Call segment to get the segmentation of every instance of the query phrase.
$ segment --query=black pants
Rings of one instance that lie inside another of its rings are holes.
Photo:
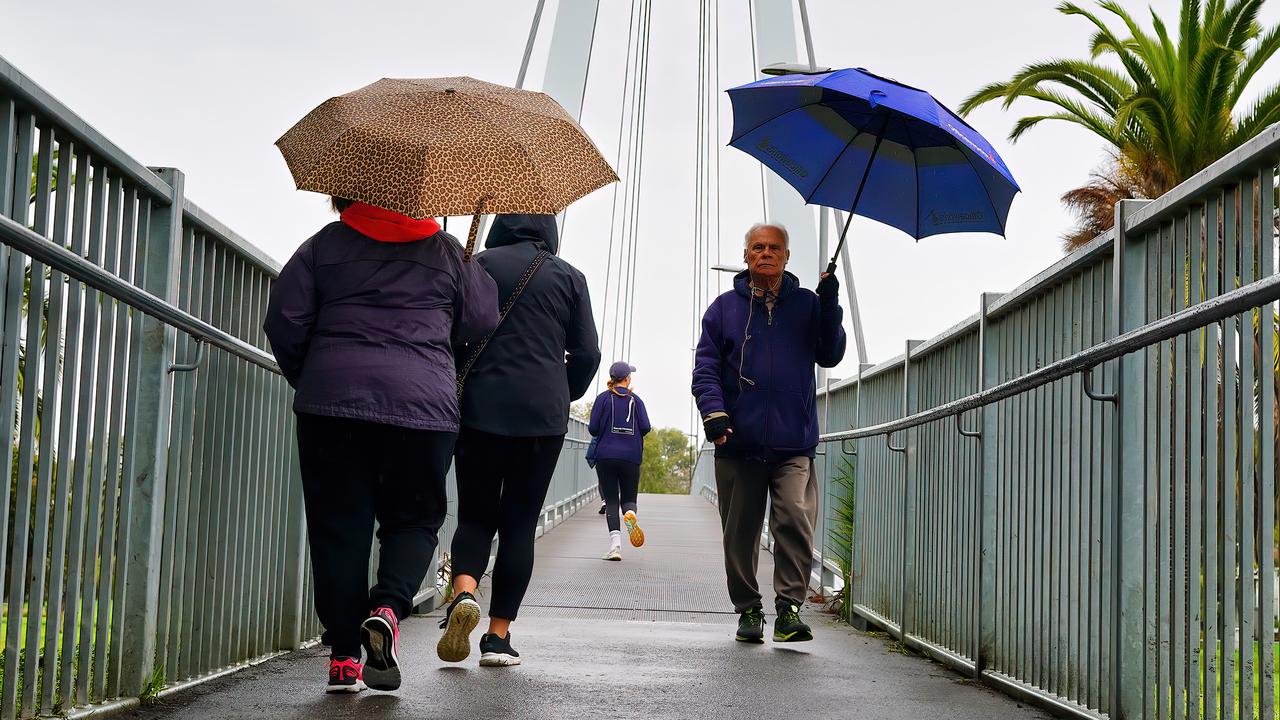
[[[402,619],[411,612],[412,598],[421,585],[437,546],[437,534],[447,513],[446,478],[457,434],[410,429],[385,424],[299,413],[297,417],[299,454],[315,592],[315,608],[335,656],[361,656],[359,627],[372,608],[387,605]],[[369,565],[375,518],[378,524],[379,555],[376,585],[369,589]]]
[[[456,450],[458,498],[458,527],[452,542],[452,569],[454,575],[468,575],[479,580],[487,569],[491,545],[496,533],[498,539],[498,553],[493,573],[490,616],[514,621],[530,581],[534,562],[534,535],[550,482],[559,458],[565,436],[533,437],[500,436],[464,428],[459,436]]]
[[[597,460],[596,469],[600,493],[605,502],[607,523],[610,531],[617,531],[621,529],[620,512],[636,511],[640,470],[640,465],[620,460],[607,460]]]

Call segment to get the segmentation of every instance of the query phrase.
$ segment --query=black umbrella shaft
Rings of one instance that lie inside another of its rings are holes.
[[[862,176],[849,213],[840,235],[837,245],[825,273],[830,274],[836,272],[836,264],[846,240],[846,236],[866,185],[873,164],[884,135],[888,120],[888,116],[886,112]]]

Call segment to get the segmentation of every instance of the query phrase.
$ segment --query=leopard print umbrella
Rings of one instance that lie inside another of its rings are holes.
[[[276,141],[298,188],[365,202],[415,218],[474,214],[466,257],[470,258],[481,213],[557,213],[576,200],[618,178],[586,133],[556,101],[542,93],[525,91],[464,77],[427,79],[383,79],[345,95],[329,99],[309,113]]]

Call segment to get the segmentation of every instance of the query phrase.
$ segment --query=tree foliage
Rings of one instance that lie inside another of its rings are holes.
[[[641,467],[640,492],[647,493],[665,493],[688,494],[692,475],[694,459],[693,451],[687,437],[681,430],[673,428],[656,428],[646,435],[644,442],[644,459]]]
[[[570,407],[570,417],[575,419],[589,424],[593,401],[584,401],[574,402]]]

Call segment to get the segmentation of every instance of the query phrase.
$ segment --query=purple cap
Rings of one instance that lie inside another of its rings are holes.
[[[609,373],[611,378],[620,380],[625,378],[637,370],[635,367],[624,361],[617,361],[610,366]]]

